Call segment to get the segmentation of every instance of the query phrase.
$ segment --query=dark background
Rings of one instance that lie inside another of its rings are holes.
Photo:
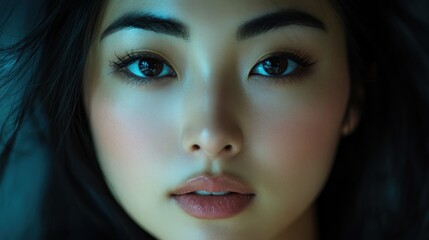
[[[38,211],[44,184],[44,177],[46,173],[46,154],[44,148],[35,139],[31,131],[31,127],[27,124],[24,128],[24,132],[19,137],[17,144],[18,149],[12,156],[6,170],[5,174],[0,180],[0,240],[6,240],[29,239],[39,239],[40,222],[38,218]],[[3,45],[15,42],[28,33],[36,22],[37,16],[40,12],[39,0],[0,0],[0,44]],[[5,95],[5,89],[0,89],[0,125],[1,127],[6,117],[12,109],[14,99],[12,94]],[[14,91],[10,91],[10,93],[16,93],[21,88],[17,87]],[[0,142],[0,151],[2,151],[4,142]],[[12,15],[8,15],[12,10]],[[1,136],[3,141],[5,136]]]

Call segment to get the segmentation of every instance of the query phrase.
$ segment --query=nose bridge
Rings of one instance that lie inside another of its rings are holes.
[[[183,145],[186,151],[198,158],[213,159],[230,157],[240,151],[242,142],[242,135],[241,130],[236,118],[234,109],[238,103],[237,99],[238,95],[234,93],[239,85],[234,73],[234,67],[225,63],[216,64],[216,58],[206,58],[195,64],[191,74],[187,78],[188,85],[185,92],[183,106],[184,111],[183,116],[185,120],[183,130]]]
[[[190,120],[194,126],[200,126],[201,130],[207,131],[208,130],[214,133],[221,132],[221,130],[227,128],[234,122],[232,109],[233,105],[233,101],[232,97],[227,90],[219,86],[214,86],[208,83],[203,83],[194,94],[189,94],[189,98],[187,102],[187,111],[190,115],[188,116],[194,116]]]
[[[238,73],[237,62],[237,53],[238,49],[235,39],[226,34],[228,37],[220,39],[213,36],[213,29],[193,35],[193,38],[194,43],[191,48],[190,61],[191,63],[193,76],[197,77],[199,81],[205,81],[216,80],[212,83],[220,83],[224,80],[234,77]]]
[[[201,124],[213,126],[228,125],[228,122],[232,121],[233,109],[238,101],[240,84],[239,75],[236,62],[234,57],[232,51],[221,43],[213,44],[206,42],[198,45],[193,58],[189,75],[187,80],[188,84],[185,102],[185,108],[190,112],[194,112],[200,116]]]

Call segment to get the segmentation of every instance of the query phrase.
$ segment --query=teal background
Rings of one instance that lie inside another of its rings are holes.
[[[32,125],[27,122],[22,133],[18,138],[17,145],[17,150],[13,153],[4,175],[0,180],[0,240],[40,239],[40,233],[39,206],[44,188],[45,184],[46,168],[46,151],[35,137]],[[39,0],[20,0],[16,1],[4,0],[0,0],[0,44],[3,45],[15,42],[27,33],[35,23],[36,18],[39,13]],[[5,89],[0,89],[0,126],[2,125],[6,117],[13,108],[14,97],[19,96],[20,87],[16,86],[16,89],[9,89],[6,95]],[[0,142],[0,151],[3,150],[3,142]],[[13,11],[9,18],[7,17],[11,11]],[[31,70],[31,65],[27,67]]]

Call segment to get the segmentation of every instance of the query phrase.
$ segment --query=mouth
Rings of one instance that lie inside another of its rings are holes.
[[[254,192],[250,187],[236,179],[226,176],[211,177],[203,175],[189,180],[173,191],[170,197],[173,198],[181,209],[191,216],[204,219],[220,219],[232,217],[244,211],[251,203],[255,196]]]

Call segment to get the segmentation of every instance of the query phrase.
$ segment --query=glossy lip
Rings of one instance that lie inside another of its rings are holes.
[[[248,207],[254,198],[255,194],[252,188],[236,179],[228,176],[223,175],[214,177],[203,175],[191,179],[187,181],[174,190],[170,195],[186,213],[194,217],[206,219],[219,219],[232,217],[238,214]],[[196,194],[195,191],[218,192],[229,192],[229,194],[217,196],[213,195],[204,196]]]
[[[219,192],[233,192],[243,194],[253,194],[253,190],[248,186],[238,180],[228,176],[223,175],[214,177],[211,177],[206,175],[202,175],[191,179],[187,181],[172,192],[172,195],[181,195],[191,193],[196,191]]]

